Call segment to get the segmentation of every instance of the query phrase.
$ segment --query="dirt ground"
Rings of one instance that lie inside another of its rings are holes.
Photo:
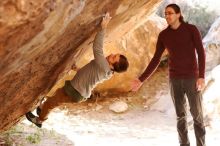
[[[178,139],[176,129],[176,122],[174,108],[170,96],[169,97],[168,84],[166,70],[161,69],[142,87],[138,93],[130,93],[126,95],[110,95],[106,97],[100,97],[91,99],[84,103],[67,105],[63,107],[55,109],[50,115],[48,120],[44,123],[42,128],[40,129],[33,125],[24,118],[20,123],[9,131],[0,135],[0,146],[7,145],[5,144],[16,146],[108,146],[112,145],[117,146],[178,146]],[[207,146],[217,146],[220,142],[220,119],[216,117],[213,121],[206,121],[207,138],[206,136]],[[116,101],[123,101],[128,104],[128,110],[120,114],[109,111],[109,106]],[[196,146],[191,116],[188,113],[189,129],[189,136],[191,141],[191,145]]]

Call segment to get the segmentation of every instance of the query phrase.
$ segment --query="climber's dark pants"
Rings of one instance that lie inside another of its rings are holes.
[[[177,129],[179,136],[179,138],[180,146],[189,146],[190,144],[188,137],[187,123],[186,106],[186,99],[185,95],[187,96],[190,108],[190,111],[193,118],[194,124],[194,130],[196,138],[197,146],[205,146],[205,129],[203,121],[202,99],[201,91],[197,91],[196,86],[196,79],[170,79],[170,84],[171,96],[174,104],[177,117]]]
[[[70,83],[70,81],[66,81],[64,87],[57,90],[54,96],[50,97],[48,97],[46,101],[43,103],[40,115],[39,116],[39,120],[42,121],[46,120],[48,115],[52,109],[53,109],[61,105],[68,103],[79,102],[84,101],[85,98],[82,97],[78,91],[74,89]]]

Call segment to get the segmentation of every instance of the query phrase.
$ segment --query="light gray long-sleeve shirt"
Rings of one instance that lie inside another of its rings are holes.
[[[93,44],[93,49],[94,59],[84,66],[79,70],[71,81],[71,85],[85,98],[89,98],[93,89],[99,83],[110,78],[112,78],[111,77],[113,73],[110,68],[109,64],[104,55],[103,51],[103,47],[104,31],[102,30],[96,34]]]

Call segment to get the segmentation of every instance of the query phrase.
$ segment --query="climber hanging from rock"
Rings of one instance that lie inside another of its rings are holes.
[[[100,29],[97,33],[95,37],[93,45],[93,49],[94,59],[84,66],[78,70],[76,74],[73,79],[69,81],[65,81],[64,87],[58,89],[52,97],[47,98],[47,100],[37,107],[36,111],[38,116],[36,116],[31,112],[26,113],[26,118],[37,126],[42,128],[42,124],[46,119],[51,110],[63,104],[68,103],[75,103],[84,101],[90,97],[92,91],[98,83],[103,82],[103,81],[111,78],[114,72],[122,73],[126,71],[129,65],[127,59],[124,55],[120,54],[111,54],[104,58],[103,47],[103,42],[105,31],[109,22],[111,18],[108,12],[103,17]]]

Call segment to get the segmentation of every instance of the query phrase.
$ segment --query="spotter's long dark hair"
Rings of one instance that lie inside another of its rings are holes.
[[[181,23],[185,23],[184,19],[182,15],[180,7],[176,4],[170,4],[166,6],[166,8],[170,7],[171,8],[176,12],[174,13],[180,13],[180,17],[179,20]]]

